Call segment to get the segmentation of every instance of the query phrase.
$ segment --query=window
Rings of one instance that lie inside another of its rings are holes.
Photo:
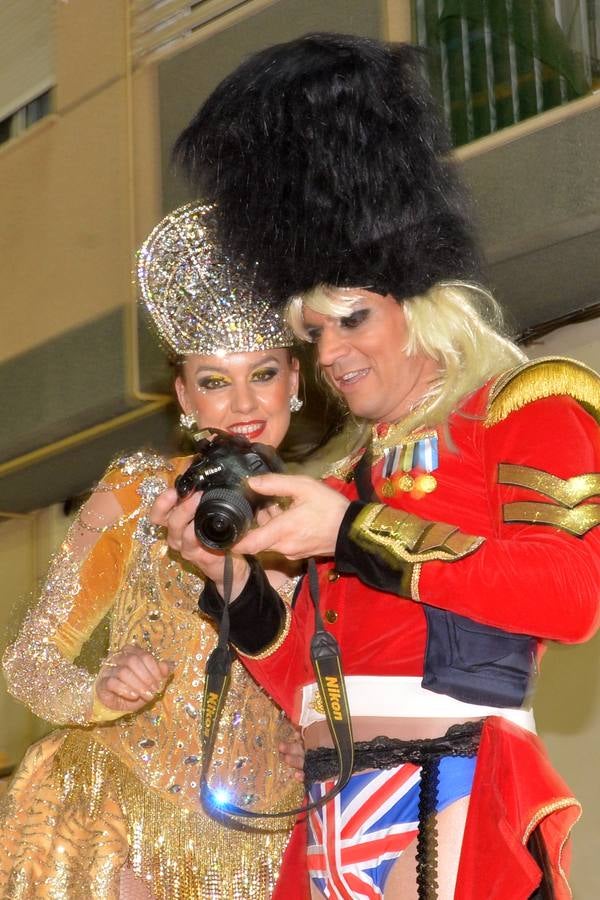
[[[413,0],[413,18],[416,41],[429,49],[426,66],[432,89],[442,104],[455,145],[460,145],[582,96],[600,85],[600,0]]]
[[[52,110],[52,90],[47,90],[38,96],[0,121],[0,145],[10,139],[19,135],[28,128],[44,117],[50,114]]]

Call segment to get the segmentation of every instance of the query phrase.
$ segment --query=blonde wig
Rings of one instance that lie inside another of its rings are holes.
[[[408,333],[407,345],[401,349],[410,357],[421,353],[435,360],[439,367],[439,377],[404,421],[407,433],[418,427],[440,425],[458,408],[463,400],[493,376],[522,362],[527,358],[517,345],[502,334],[503,320],[501,309],[489,291],[475,284],[457,281],[438,283],[424,294],[403,303]],[[323,315],[345,317],[365,296],[356,288],[320,286],[305,295],[291,298],[287,312],[289,324],[300,339],[310,340],[303,321],[304,305]]]

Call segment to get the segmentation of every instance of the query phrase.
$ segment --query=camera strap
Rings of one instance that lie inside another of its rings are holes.
[[[337,795],[347,783],[352,773],[354,758],[354,747],[349,707],[341,664],[339,647],[335,637],[326,631],[319,608],[319,588],[316,564],[313,558],[308,559],[308,574],[310,594],[315,610],[315,629],[311,642],[310,656],[339,763],[339,775],[332,788],[319,800],[294,809],[271,813],[250,811],[220,798],[208,785],[208,774],[222,710],[230,681],[232,657],[228,642],[230,625],[229,608],[233,578],[232,557],[227,552],[224,562],[224,608],[219,630],[217,645],[208,658],[205,671],[205,681],[201,716],[202,762],[200,796],[205,808],[214,812],[252,819],[286,817],[303,814],[312,809],[320,807]]]
[[[369,442],[354,471],[354,479],[359,499],[364,502],[381,502],[375,491],[371,474],[372,470],[372,461],[373,457],[371,444]]]

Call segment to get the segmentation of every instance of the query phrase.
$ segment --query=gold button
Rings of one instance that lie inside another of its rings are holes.
[[[325,613],[325,618],[327,622],[331,623],[335,623],[338,618],[338,613],[334,610],[328,609]]]
[[[328,572],[328,578],[329,582],[334,582],[338,580],[340,576],[338,572],[334,569],[333,569]]]

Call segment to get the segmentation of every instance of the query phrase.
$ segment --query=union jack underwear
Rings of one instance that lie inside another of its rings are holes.
[[[420,776],[421,767],[410,763],[404,763],[395,768],[355,773],[335,799],[309,813],[308,868],[313,883],[326,898],[349,900],[383,898],[386,879],[396,861],[417,836]],[[476,758],[444,757],[439,762],[438,814],[453,802],[470,794],[475,768]],[[334,781],[315,782],[309,789],[310,801],[317,801],[333,787]]]

